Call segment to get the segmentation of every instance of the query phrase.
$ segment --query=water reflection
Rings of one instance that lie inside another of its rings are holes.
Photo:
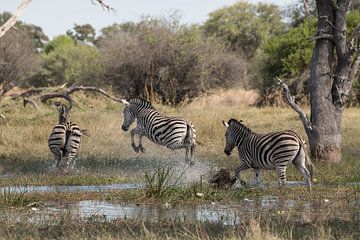
[[[49,185],[41,186],[9,186],[0,188],[0,192],[5,190],[6,191],[21,193],[25,192],[29,193],[34,192],[77,192],[81,191],[86,192],[101,192],[115,190],[139,189],[143,187],[143,184],[137,183],[119,183],[121,184],[99,185],[88,185],[80,186],[82,185],[69,186],[63,185],[65,186],[47,186]]]
[[[58,204],[52,204],[39,208],[28,209],[24,211],[8,210],[4,210],[0,211],[0,218],[10,223],[19,222],[27,222],[39,224],[45,224],[54,223],[67,218],[80,219],[86,221],[92,220],[101,221],[107,221],[123,219],[138,219],[142,221],[149,221],[153,222],[166,221],[195,222],[203,222],[220,223],[226,225],[236,225],[240,224],[242,220],[254,217],[257,213],[267,214],[284,215],[290,212],[294,221],[302,223],[312,221],[320,216],[330,218],[349,219],[353,218],[355,212],[359,216],[359,206],[355,204],[342,205],[341,207],[322,202],[304,202],[295,200],[283,199],[272,196],[267,196],[263,197],[250,199],[245,199],[235,204],[221,204],[213,203],[198,205],[179,205],[173,206],[164,204],[160,205],[146,204],[117,203],[89,200],[72,203]]]

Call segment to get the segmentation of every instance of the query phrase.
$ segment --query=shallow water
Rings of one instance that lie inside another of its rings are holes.
[[[213,202],[208,204],[194,205],[187,205],[155,204],[111,203],[113,202],[88,200],[71,203],[49,203],[38,208],[31,208],[24,211],[20,211],[13,209],[4,209],[0,211],[0,218],[8,223],[27,222],[38,224],[46,224],[57,223],[67,218],[83,220],[84,221],[106,221],[132,219],[143,221],[157,222],[162,221],[199,222],[205,222],[218,223],[226,225],[236,225],[240,224],[242,220],[254,217],[258,213],[265,214],[274,214],[280,216],[290,213],[293,221],[302,223],[317,220],[319,217],[331,219],[345,220],[360,219],[360,203],[351,203],[339,205],[338,203],[325,201],[312,202],[300,201],[292,199],[283,199],[273,196],[265,196],[257,198],[246,198],[234,204],[221,204]]]
[[[50,185],[36,186],[30,185],[26,186],[24,185],[14,186],[0,187],[0,192],[5,191],[15,192],[19,193],[46,192],[52,193],[61,192],[98,192],[111,191],[122,190],[141,189],[145,187],[144,183],[117,183],[119,184],[99,185],[74,185],[70,186],[66,185]],[[316,183],[313,185],[330,186],[360,186],[360,182],[354,182],[342,183]],[[183,178],[178,183],[178,185],[187,184],[195,180],[192,176],[196,175],[192,172],[184,174]],[[287,187],[305,186],[307,184],[302,181],[287,181]],[[266,185],[277,185],[277,182],[267,182]],[[250,183],[249,186],[257,186]],[[236,186],[241,188],[241,185],[237,184]],[[192,171],[197,171],[196,169]],[[258,187],[263,187],[263,185]]]
[[[7,191],[20,193],[45,192],[50,192],[48,193],[57,192],[82,192],[80,191],[87,192],[101,192],[115,190],[139,189],[143,187],[143,185],[139,183],[121,183],[121,184],[99,185],[87,185],[81,186],[83,185],[65,186],[67,185],[61,186],[51,186],[47,185],[41,186],[9,186],[0,188],[0,191]]]

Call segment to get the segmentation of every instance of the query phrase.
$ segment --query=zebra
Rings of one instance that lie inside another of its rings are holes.
[[[145,152],[145,149],[142,145],[142,137],[145,136],[153,142],[157,144],[165,146],[172,150],[184,148],[186,149],[185,156],[185,162],[193,165],[192,157],[195,149],[196,141],[196,131],[192,123],[177,117],[168,117],[163,115],[154,108],[151,103],[141,98],[134,97],[127,100],[123,99],[121,100],[126,106],[123,111],[124,119],[122,126],[122,131],[128,131],[130,126],[137,119],[137,126],[130,131],[131,137],[131,146],[135,152]],[[138,146],[135,145],[134,138],[135,134],[139,134],[139,142]]]
[[[53,129],[48,139],[48,146],[54,157],[54,164],[51,168],[53,169],[59,167],[60,162],[63,156],[67,158],[66,167],[69,168],[73,168],[75,165],[75,156],[79,150],[81,137],[84,135],[89,136],[87,130],[80,129],[78,125],[71,122],[70,115],[71,103],[69,109],[66,105],[56,102],[55,105],[59,113],[59,122]]]
[[[313,172],[313,165],[306,151],[306,146],[303,139],[298,134],[291,130],[262,134],[257,134],[240,122],[243,122],[235,119],[231,119],[227,122],[223,121],[224,126],[227,128],[225,136],[226,139],[226,143],[224,151],[226,155],[230,155],[235,146],[238,148],[240,162],[240,166],[235,169],[235,176],[240,179],[240,171],[241,171],[251,168],[255,169],[255,177],[257,182],[261,179],[260,170],[276,170],[278,178],[279,187],[286,185],[286,168],[291,161],[304,178],[307,184],[308,190],[311,191]]]

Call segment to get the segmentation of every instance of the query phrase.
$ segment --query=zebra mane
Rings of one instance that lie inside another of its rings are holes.
[[[240,120],[237,120],[233,118],[229,120],[228,123],[229,125],[233,124],[235,126],[240,127],[249,131],[250,132],[252,132],[250,128],[246,127],[242,122],[244,121]]]
[[[154,108],[151,103],[151,102],[139,97],[132,97],[128,99],[128,102],[132,104],[138,105],[142,105],[142,106],[150,109],[154,109]]]

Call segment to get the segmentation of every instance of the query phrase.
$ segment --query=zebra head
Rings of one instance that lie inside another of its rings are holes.
[[[244,137],[247,132],[247,128],[241,124],[242,120],[239,121],[234,119],[230,119],[228,122],[222,121],[224,125],[227,129],[225,134],[226,142],[224,151],[227,156],[231,155],[232,150],[236,147],[239,141]]]
[[[65,125],[70,122],[70,113],[69,115],[70,108],[67,108],[66,105],[59,102],[55,102],[55,105],[59,113],[59,124],[61,124]]]
[[[153,109],[151,103],[141,98],[133,97],[135,98],[130,98],[128,101],[123,99],[121,100],[124,105],[126,106],[123,111],[124,119],[123,125],[122,126],[122,130],[127,131],[132,123],[134,122],[139,112],[140,112],[145,109]]]
[[[125,107],[123,111],[124,121],[122,125],[122,130],[127,132],[130,126],[134,121],[135,120],[135,116],[130,109],[130,103],[127,101],[123,99],[122,98],[122,103],[125,104]]]

